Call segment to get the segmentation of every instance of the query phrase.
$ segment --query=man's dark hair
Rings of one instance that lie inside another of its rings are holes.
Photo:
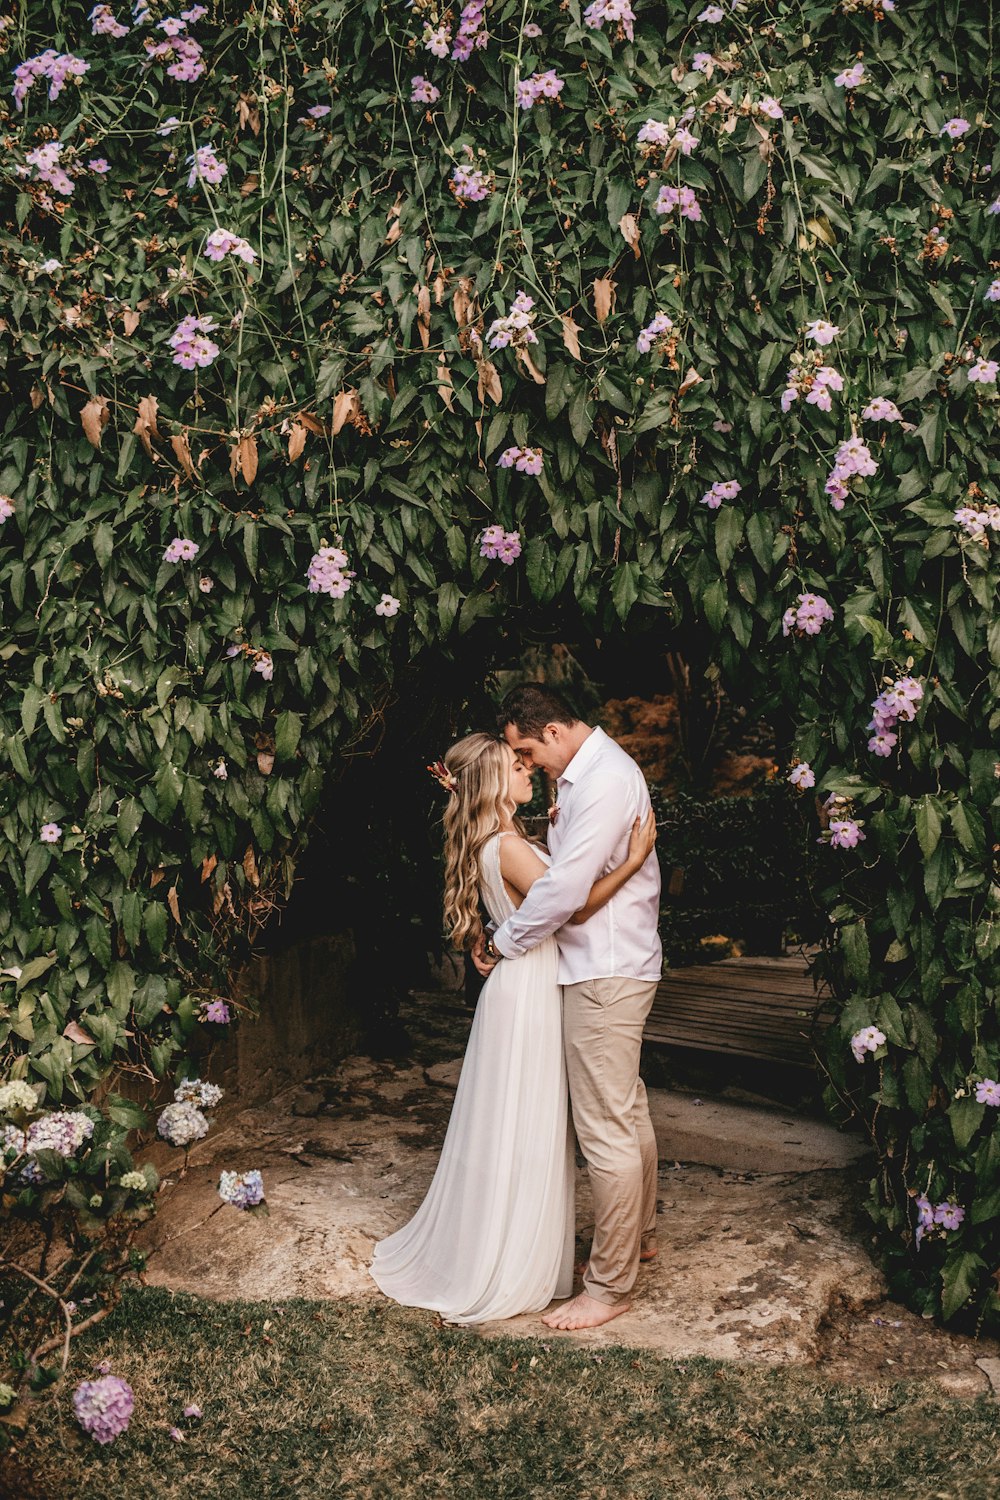
[[[498,728],[501,736],[508,724],[513,724],[519,733],[529,738],[541,739],[545,726],[553,722],[570,726],[579,722],[579,717],[560,693],[542,684],[526,683],[510,691],[503,699],[498,712]]]

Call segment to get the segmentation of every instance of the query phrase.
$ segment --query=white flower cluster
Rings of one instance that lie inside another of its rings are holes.
[[[33,1087],[21,1080],[13,1080],[0,1087],[0,1113],[8,1114],[16,1110],[35,1110],[38,1106],[38,1097]]]

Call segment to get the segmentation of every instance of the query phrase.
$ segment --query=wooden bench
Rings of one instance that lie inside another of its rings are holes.
[[[813,1044],[830,1020],[820,1012],[829,995],[825,987],[816,988],[808,973],[808,955],[773,958],[741,957],[668,971],[660,983],[644,1030],[644,1041],[704,1050],[805,1067],[814,1067]]]

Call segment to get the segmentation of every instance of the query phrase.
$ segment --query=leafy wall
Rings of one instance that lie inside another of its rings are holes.
[[[711,633],[719,669],[747,695],[795,714],[797,782],[824,794],[832,968],[845,1008],[830,1088],[867,1120],[880,1154],[871,1207],[903,1288],[927,1306],[997,1320],[1000,1190],[995,832],[997,449],[998,188],[991,8],[941,0],[661,5],[614,1],[467,5],[271,1],[188,9],[8,5],[0,38],[18,90],[4,105],[1,358],[7,403],[0,454],[3,769],[0,862],[5,1000],[0,1029],[9,1074],[44,1083],[49,1101],[87,1094],[110,1069],[173,1069],[206,1000],[225,990],[227,961],[289,879],[291,858],[324,782],[372,727],[410,658],[476,630],[515,629],[521,611],[572,599],[599,634],[650,620]]]

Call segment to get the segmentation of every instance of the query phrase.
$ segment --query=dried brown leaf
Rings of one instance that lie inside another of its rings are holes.
[[[446,361],[445,355],[441,353],[438,358],[437,374],[439,395],[449,410],[454,412],[454,398],[451,373]]]
[[[125,308],[122,313],[122,321],[125,335],[129,337],[134,333],[140,322],[140,313],[130,308]]]
[[[346,424],[357,425],[357,420],[361,413],[359,393],[356,389],[352,388],[338,393],[334,401],[332,432],[335,437]]]
[[[517,351],[517,356],[528,372],[536,383],[541,384],[546,383],[546,377],[538,368],[535,364],[528,349],[520,347]]]
[[[257,766],[262,776],[269,776],[273,768],[275,761],[275,756],[274,752],[268,751],[259,751],[256,756]]]
[[[592,288],[593,292],[596,318],[599,323],[603,323],[607,319],[614,307],[616,298],[616,284],[610,276],[595,278]]]
[[[688,369],[678,390],[678,396],[683,396],[687,391],[691,389],[702,381],[703,377],[691,365]]]
[[[260,182],[260,178],[258,173],[249,173],[244,179],[240,187],[240,195],[247,198],[259,190]]]
[[[30,400],[32,409],[37,411],[44,403],[45,397],[43,390],[38,384],[34,384],[31,388],[30,393]]]
[[[638,221],[633,213],[624,213],[619,222],[619,229],[626,242],[633,250],[636,260],[640,255],[640,233]]]
[[[258,471],[258,451],[256,439],[253,435],[244,435],[239,442],[239,466],[246,484],[253,484]]]
[[[195,472],[188,439],[186,431],[171,435],[170,440],[175,456],[189,479],[195,479]]]
[[[312,413],[302,412],[297,415],[295,420],[307,429],[307,431],[315,435],[322,436],[326,434],[327,429],[323,422]]]
[[[572,357],[577,360],[581,360],[581,353],[578,334],[581,330],[570,313],[564,313],[561,318],[563,342],[565,347]]]
[[[100,447],[103,435],[103,431],[110,418],[110,411],[106,399],[102,396],[95,396],[90,399],[81,410],[81,422],[88,441],[96,448]]]
[[[181,918],[176,885],[172,885],[169,889],[167,895],[167,903],[171,913],[175,921],[180,924]]]
[[[203,859],[201,867],[201,880],[203,883],[209,879],[217,865],[218,861],[217,855],[213,854]]]
[[[246,877],[255,888],[260,886],[260,878],[255,853],[252,845],[248,845],[243,858],[243,867]]]
[[[240,469],[240,444],[238,440],[230,447],[230,463],[229,470],[232,481],[235,485]]]
[[[154,457],[152,438],[160,438],[157,422],[158,401],[154,396],[146,396],[141,398],[138,404],[138,412],[133,431],[140,439],[149,457]]]
[[[430,337],[430,289],[424,285],[417,285],[417,320],[418,332],[422,345],[425,350],[429,347]]]
[[[478,375],[478,399],[482,403],[487,395],[497,404],[501,402],[503,393],[500,378],[496,368],[490,360],[483,358],[477,361]]]
[[[64,1028],[62,1034],[66,1038],[79,1045],[91,1046],[96,1045],[94,1038],[90,1035],[74,1020],[70,1020]]]
[[[307,432],[305,425],[300,421],[294,421],[288,435],[288,458],[290,463],[294,463],[301,455],[304,449]]]
[[[150,874],[150,887],[153,888],[161,882],[165,877],[165,870],[161,867],[155,867]]]

